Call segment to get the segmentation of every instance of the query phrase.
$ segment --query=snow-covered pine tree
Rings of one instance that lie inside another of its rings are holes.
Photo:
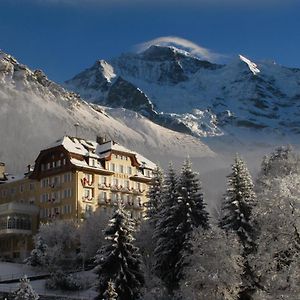
[[[205,208],[205,204],[203,198],[200,181],[197,173],[193,171],[190,160],[186,159],[182,167],[177,186],[179,196],[177,202],[177,217],[178,225],[176,229],[176,236],[181,249],[180,250],[181,256],[175,267],[175,273],[178,281],[182,279],[183,275],[183,270],[186,265],[186,256],[192,255],[191,238],[194,229],[199,228],[206,230],[209,228],[209,215]]]
[[[98,286],[99,296],[95,299],[103,299],[105,291],[107,290],[109,281],[112,280],[115,284],[115,290],[118,295],[118,299],[123,300],[132,299],[132,300],[140,298],[140,290],[144,283],[144,278],[141,269],[141,258],[137,247],[133,246],[133,239],[132,234],[134,230],[134,224],[123,207],[119,206],[110,222],[108,227],[105,232],[108,243],[99,250],[95,258],[95,272],[99,277]]]
[[[176,283],[176,275],[173,271],[177,262],[180,258],[180,254],[178,250],[177,239],[175,234],[178,223],[177,220],[177,201],[178,197],[177,186],[177,176],[172,164],[170,164],[165,178],[162,202],[162,206],[153,235],[153,238],[156,242],[156,246],[154,251],[155,259],[155,264],[154,268],[157,275],[164,283],[168,290],[171,291]]]
[[[35,236],[34,241],[35,245],[35,249],[32,250],[29,257],[25,260],[27,264],[32,265],[30,266],[46,267],[48,263],[48,259],[47,250],[48,249],[47,245],[41,236],[39,234]]]
[[[252,179],[245,162],[237,155],[232,166],[232,172],[228,177],[227,186],[228,184],[227,190],[222,208],[222,218],[220,222],[221,227],[226,230],[232,230],[237,233],[243,246],[246,255],[254,250],[255,246],[255,239],[256,229],[252,217],[252,210],[256,203],[256,197],[253,184]]]
[[[209,215],[205,208],[206,204],[204,203],[202,190],[200,181],[197,173],[192,170],[192,166],[190,161],[188,158],[184,163],[182,168],[177,187],[179,195],[178,205],[182,207],[181,214],[183,218],[182,221],[186,224],[187,228],[187,232],[190,232],[193,228],[201,226],[202,228],[207,229],[209,228]]]
[[[252,212],[253,208],[256,204],[256,197],[252,180],[252,178],[245,163],[237,154],[232,167],[232,172],[228,177],[227,186],[228,184],[227,190],[222,208],[222,213],[223,217],[220,221],[220,227],[228,231],[232,231],[236,232],[243,247],[244,268],[243,283],[242,289],[240,295],[240,299],[244,300],[251,299],[252,294],[255,289],[256,281],[255,275],[249,264],[248,256],[256,251],[257,226],[254,222]]]
[[[178,283],[182,276],[182,272],[185,262],[183,254],[187,255],[191,248],[189,243],[191,234],[194,228],[201,227],[204,229],[209,229],[208,218],[208,214],[205,208],[199,180],[196,173],[192,171],[190,160],[185,160],[180,176],[176,181],[176,176],[174,171],[171,167],[166,182],[166,189],[164,193],[163,209],[155,232],[155,236],[157,240],[157,246],[155,250],[155,254],[157,259],[156,268],[160,277],[165,283],[167,288],[171,292],[178,287]]]
[[[162,198],[163,186],[163,173],[162,169],[158,166],[153,170],[153,176],[151,181],[151,185],[149,191],[149,200],[147,203],[147,217],[148,217],[151,224],[155,227],[159,211],[161,207]]]
[[[39,295],[35,292],[30,284],[29,280],[26,275],[24,277],[20,279],[20,283],[18,285],[17,290],[13,293],[14,297],[13,299],[16,300],[37,300],[39,299]]]
[[[109,280],[107,289],[104,294],[103,296],[103,300],[117,300],[118,296],[118,295],[115,290],[115,286],[113,282],[111,281],[113,280]]]

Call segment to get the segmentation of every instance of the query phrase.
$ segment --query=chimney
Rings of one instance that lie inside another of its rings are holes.
[[[0,163],[0,180],[4,180],[6,178],[5,175],[5,163],[1,162]]]
[[[96,137],[96,142],[101,145],[102,144],[106,143],[106,136],[104,135],[105,136],[100,136],[100,135]]]

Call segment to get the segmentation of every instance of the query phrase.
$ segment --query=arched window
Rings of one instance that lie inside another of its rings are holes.
[[[7,228],[10,229],[12,228],[12,218],[11,217],[7,217]]]

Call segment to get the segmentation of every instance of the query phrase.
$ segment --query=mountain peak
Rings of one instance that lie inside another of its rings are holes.
[[[191,57],[197,59],[197,58],[193,56],[188,52],[184,50],[176,48],[177,47],[171,46],[151,45],[150,47],[145,50],[141,53],[142,57],[149,60],[162,61],[166,61],[175,60],[176,58],[183,57]]]
[[[241,55],[239,55],[239,59],[247,65],[252,73],[255,75],[258,75],[256,74],[260,73],[260,71],[255,63],[250,60],[247,58]]]
[[[97,69],[99,69],[102,75],[107,81],[107,82],[111,82],[114,77],[115,79],[116,75],[112,66],[106,61],[102,59],[97,61],[96,61],[95,65]]]

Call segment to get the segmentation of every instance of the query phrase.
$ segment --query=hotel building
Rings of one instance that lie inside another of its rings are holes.
[[[13,176],[5,174],[5,165],[0,162],[0,257],[9,258],[25,258],[32,248],[32,236],[37,232],[39,224],[49,222],[56,219],[69,219],[80,221],[99,209],[111,213],[119,202],[123,204],[133,218],[138,220],[143,217],[148,190],[155,164],[141,155],[120,145],[113,141],[106,141],[99,137],[94,142],[75,137],[65,136],[41,151],[36,160],[33,169],[29,165],[27,173],[21,176]]]

